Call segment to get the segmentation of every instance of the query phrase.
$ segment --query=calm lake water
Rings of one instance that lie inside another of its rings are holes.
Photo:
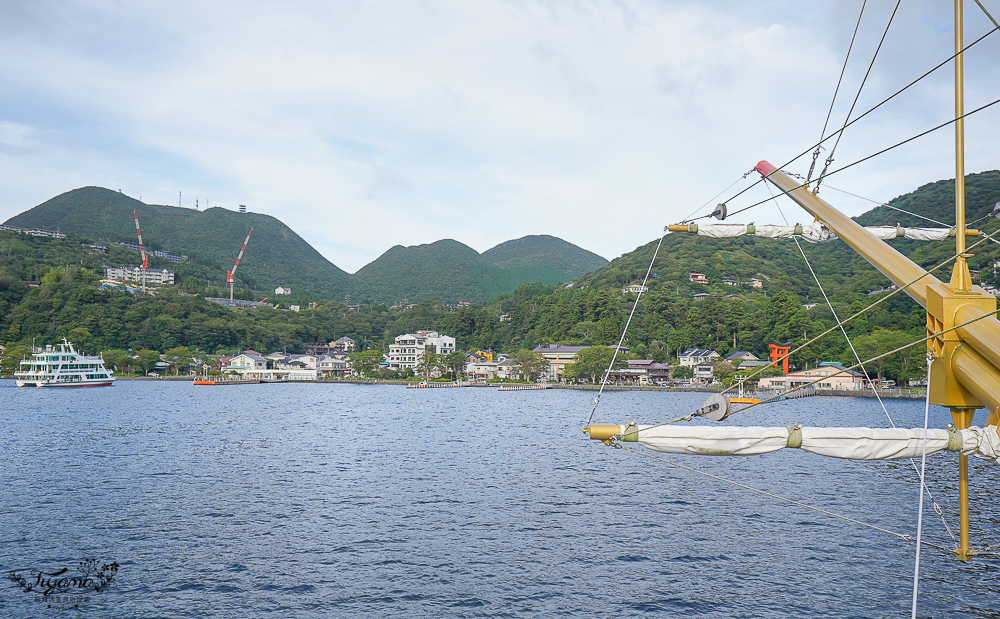
[[[201,387],[183,384],[121,381],[111,388],[72,390],[16,389],[11,381],[0,381],[0,444],[4,458],[0,487],[0,571],[28,577],[65,568],[77,576],[83,559],[121,565],[113,582],[75,607],[38,600],[8,579],[0,580],[0,617],[640,617],[909,617],[914,545],[893,537],[589,440],[579,431],[590,412],[593,393],[557,390],[499,393],[492,389],[407,390],[402,387],[310,384]],[[918,483],[908,461],[873,463],[842,461],[786,450],[753,458],[668,457],[673,461],[902,533],[915,534]],[[980,559],[964,564],[937,550],[925,549],[922,559],[921,616],[1000,617],[1000,560]],[[743,425],[887,425],[874,399],[809,398],[760,407],[726,422]],[[656,423],[700,406],[704,394],[606,392],[594,421]],[[974,546],[1000,544],[1000,512],[996,500],[1000,468],[974,460],[971,473]],[[929,484],[957,536],[955,454],[940,454],[928,460]],[[889,401],[889,410],[899,425],[922,426],[923,402]],[[928,509],[924,533],[932,543],[951,545],[940,518]],[[932,409],[932,425],[942,427],[951,420],[944,409]]]

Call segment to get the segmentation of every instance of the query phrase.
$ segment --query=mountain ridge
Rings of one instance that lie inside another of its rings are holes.
[[[542,235],[525,237],[502,243],[488,252],[512,243],[531,254],[520,260],[501,252],[508,265],[495,264],[471,248],[451,238],[408,248],[396,244],[352,276],[332,263],[284,223],[273,216],[251,212],[239,213],[218,207],[203,210],[148,204],[119,192],[100,187],[90,186],[67,191],[7,220],[6,225],[59,230],[97,239],[136,243],[135,227],[131,210],[137,211],[147,247],[192,256],[219,268],[219,286],[224,278],[221,270],[230,268],[250,228],[254,230],[236,276],[237,286],[264,292],[282,285],[318,298],[339,299],[349,294],[356,299],[391,303],[400,299],[484,302],[533,280],[551,284],[576,278],[587,270],[606,265],[608,260],[556,237]],[[549,252],[561,252],[571,257],[545,255]]]

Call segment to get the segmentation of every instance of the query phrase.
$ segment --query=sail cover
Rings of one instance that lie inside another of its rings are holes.
[[[811,243],[827,243],[839,238],[820,222],[816,221],[809,225],[797,224],[793,226],[742,224],[690,224],[686,226],[688,232],[711,238],[733,238],[745,235],[776,239],[798,237]],[[906,228],[899,226],[865,227],[865,229],[881,240],[904,238],[925,241],[935,241],[944,240],[955,233],[953,228]]]
[[[820,455],[847,459],[878,460],[921,457],[924,447],[924,429],[893,428],[889,429],[823,427],[736,427],[663,425],[659,426],[639,426],[637,442],[651,450],[665,453],[703,455],[759,455],[788,447],[797,448]],[[956,451],[1000,464],[1000,437],[997,433],[997,425],[984,428],[972,427],[964,430],[948,429],[931,429],[927,431],[927,455],[944,451]]]

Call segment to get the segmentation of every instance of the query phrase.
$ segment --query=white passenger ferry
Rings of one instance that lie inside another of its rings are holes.
[[[111,386],[115,379],[111,371],[107,370],[101,357],[84,356],[77,353],[69,342],[63,337],[63,343],[54,348],[51,344],[43,348],[33,348],[32,359],[20,361],[20,368],[14,375],[18,387],[30,386],[47,387]]]

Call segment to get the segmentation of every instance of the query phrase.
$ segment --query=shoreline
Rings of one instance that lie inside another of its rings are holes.
[[[315,380],[272,381],[242,380],[219,381],[219,386],[227,384],[350,384],[403,386],[417,384],[417,381],[390,379],[321,379]],[[627,385],[606,385],[603,391],[649,391],[664,392],[721,393],[721,388],[697,387],[670,387]],[[835,390],[816,390],[808,396],[835,397],[876,398],[875,390],[870,389],[857,391]],[[887,389],[878,391],[878,396],[884,399],[898,399],[921,400],[926,397],[926,390],[912,390]],[[143,377],[116,377],[116,381],[137,381],[180,382],[191,383],[196,380],[211,380],[211,378],[190,376]],[[575,385],[555,383],[549,383],[549,389],[596,391],[600,389],[600,385]],[[475,383],[461,386],[476,388],[496,388],[504,386],[521,386],[538,383],[505,383]],[[13,380],[13,376],[2,376],[0,378]],[[449,383],[439,383],[444,386]]]

